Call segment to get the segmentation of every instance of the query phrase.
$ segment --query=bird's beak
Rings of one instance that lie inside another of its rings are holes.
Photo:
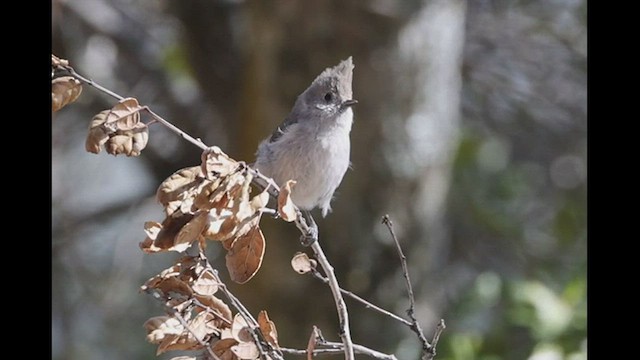
[[[341,105],[342,108],[346,108],[354,105],[358,103],[358,101],[354,99],[349,99],[351,100],[345,100]]]

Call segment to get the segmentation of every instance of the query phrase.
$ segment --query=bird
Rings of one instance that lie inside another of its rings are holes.
[[[256,159],[254,166],[260,173],[271,178],[281,187],[287,180],[296,180],[291,192],[291,199],[318,231],[310,212],[319,207],[324,218],[331,210],[331,202],[337,189],[350,165],[350,133],[352,128],[354,113],[352,108],[358,101],[353,99],[352,84],[354,64],[351,56],[334,67],[325,68],[297,98],[290,112],[272,134],[259,143],[256,153]]]

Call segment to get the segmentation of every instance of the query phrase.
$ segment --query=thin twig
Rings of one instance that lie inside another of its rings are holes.
[[[423,353],[422,360],[429,360],[433,359],[436,353],[436,344],[441,334],[445,327],[444,320],[441,319],[435,331],[433,342],[430,344],[426,338],[422,329],[415,315],[415,301],[411,281],[410,281],[406,257],[403,252],[394,230],[392,221],[390,219],[388,214],[385,214],[382,218],[382,223],[386,225],[395,243],[400,259],[404,277],[406,281],[406,284],[410,305],[407,313],[411,320],[412,324],[411,328],[417,335],[422,343]]]
[[[318,241],[311,243],[311,247],[315,254],[316,258],[323,268],[329,280],[329,284],[336,304],[340,325],[340,336],[344,346],[345,360],[354,360],[354,350],[350,332],[349,319],[347,308],[341,295],[341,292],[332,266],[327,259]]]
[[[340,336],[344,345],[345,360],[354,360],[354,350],[350,332],[349,319],[347,308],[341,293],[341,289],[339,285],[332,266],[328,260],[317,238],[317,234],[314,234],[316,238],[312,240],[311,247],[319,264],[321,265],[327,277],[330,288],[335,302],[339,320],[340,332]],[[303,235],[303,237],[308,235],[310,229],[306,223],[306,221],[300,210],[296,208],[296,225]]]
[[[354,352],[358,354],[365,355],[378,359],[387,360],[398,360],[395,356],[391,354],[386,354],[373,350],[361,345],[353,344]],[[339,347],[333,348],[329,348],[317,349],[313,350],[312,354],[314,357],[320,355],[339,355],[343,354],[343,349],[341,349],[345,346],[341,343],[333,343],[340,346]],[[286,348],[281,347],[282,352],[293,355],[303,356],[307,356],[307,350],[298,349]]]
[[[413,325],[411,322],[397,315],[378,306],[373,304],[359,296],[347,290],[340,288],[341,293],[349,297],[354,300],[359,302],[365,306],[365,308],[380,312],[385,315],[410,327]],[[321,274],[315,268],[310,272],[315,278],[321,281],[326,284],[328,284],[329,280]]]

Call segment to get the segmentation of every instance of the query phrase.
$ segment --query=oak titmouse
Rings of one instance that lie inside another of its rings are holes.
[[[336,189],[341,182],[350,162],[350,140],[349,136],[353,120],[353,112],[351,107],[358,102],[352,99],[352,76],[354,66],[350,57],[334,67],[325,69],[297,99],[291,111],[280,126],[267,138],[261,142],[258,148],[255,166],[261,173],[274,179],[277,184],[281,186],[289,179],[297,182],[292,191],[291,198],[298,207],[309,215],[309,211],[317,207],[321,209],[323,217],[331,210],[330,202]]]

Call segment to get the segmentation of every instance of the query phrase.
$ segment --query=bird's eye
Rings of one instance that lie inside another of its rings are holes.
[[[331,101],[333,97],[331,93],[330,92],[325,94],[324,99],[326,102],[330,102]]]

